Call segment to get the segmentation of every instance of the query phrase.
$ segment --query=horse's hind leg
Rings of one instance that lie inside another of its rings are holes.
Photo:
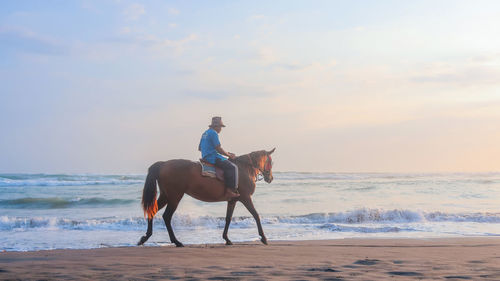
[[[142,245],[152,236],[153,226],[153,218],[149,219],[148,217],[148,225],[146,234],[143,236],[141,238],[137,245]],[[167,202],[166,197],[162,194],[160,194],[160,195],[157,202],[158,206],[158,210],[162,209],[166,204]]]
[[[148,219],[148,225],[146,234],[143,236],[141,238],[137,245],[139,246],[144,244],[149,238],[152,234],[153,219]]]
[[[171,220],[174,213],[178,205],[178,201],[176,202],[172,202],[168,203],[165,211],[163,215],[163,218],[168,231],[171,242],[175,244],[178,247],[183,247],[183,244],[177,240],[174,234],[171,224]]]
[[[231,201],[229,201],[227,206],[226,219],[223,235],[223,239],[225,239],[226,243],[226,245],[232,245],[232,243],[229,239],[227,235],[229,227],[232,217],[235,206],[237,201],[235,200]]]

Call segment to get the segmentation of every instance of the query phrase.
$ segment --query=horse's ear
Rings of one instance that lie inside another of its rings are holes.
[[[271,151],[267,152],[269,155],[273,153],[274,152],[276,148],[273,148]]]

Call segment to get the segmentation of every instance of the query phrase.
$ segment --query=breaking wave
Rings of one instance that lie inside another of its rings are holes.
[[[434,212],[421,212],[409,210],[403,210],[397,209],[391,210],[369,209],[358,209],[353,211],[330,213],[316,213],[298,216],[277,217],[277,220],[282,223],[300,224],[335,223],[353,224],[370,223],[406,223],[427,221],[430,222],[470,222],[493,223],[500,223],[500,213],[456,213]]]
[[[15,186],[73,186],[96,185],[121,185],[140,184],[144,183],[144,175],[83,175],[49,174],[0,174],[0,187]]]
[[[26,197],[28,198],[23,198],[4,200],[0,200],[0,207],[4,208],[33,209],[55,209],[68,208],[89,206],[102,206],[100,207],[128,204],[135,202],[137,200],[125,199],[108,199],[95,197],[91,198],[73,198],[71,199],[55,197],[47,198],[36,198]]]
[[[276,216],[262,217],[261,221],[265,225],[273,225],[277,227],[310,227],[333,231],[357,232],[362,233],[389,232],[412,231],[409,227],[402,224],[422,221],[431,222],[465,222],[488,223],[500,223],[500,213],[446,213],[438,212],[422,213],[406,210],[391,210],[387,211],[371,209],[362,209],[349,212],[333,213],[320,213],[297,216]],[[143,217],[119,218],[114,217],[80,220],[52,217],[37,217],[29,218],[5,216],[0,216],[0,230],[15,230],[37,228],[49,228],[73,230],[144,230],[146,226],[146,221]],[[173,225],[177,228],[223,228],[225,223],[225,217],[201,216],[192,216],[184,214],[175,214],[173,218]],[[233,217],[231,228],[248,228],[255,227],[255,220],[251,217]],[[158,215],[153,223],[163,225],[163,219]]]

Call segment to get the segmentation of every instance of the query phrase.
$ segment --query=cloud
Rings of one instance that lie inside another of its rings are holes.
[[[144,6],[140,4],[136,3],[129,5],[124,11],[123,13],[128,20],[137,20],[146,13]]]
[[[258,49],[254,51],[254,53],[250,55],[251,59],[258,63],[265,65],[269,65],[278,62],[279,59],[277,55],[277,51],[273,48],[265,46],[261,46],[263,47],[258,47]]]
[[[476,67],[467,67],[462,69],[457,69],[442,71],[437,71],[434,73],[427,74],[415,77],[412,78],[412,81],[420,83],[431,83],[452,84],[468,86],[476,85],[493,84],[500,84],[500,72],[496,69],[492,68]]]
[[[88,0],[82,0],[81,5],[82,9],[84,9],[91,12],[98,14],[102,13],[102,10],[101,10],[92,2]]]
[[[265,17],[264,15],[260,14],[256,15],[249,16],[251,17],[249,19],[253,21],[260,20],[264,19]]]
[[[173,8],[169,8],[168,11],[169,14],[172,15],[176,15],[180,14],[180,11],[177,9]]]
[[[419,83],[445,84],[459,86],[475,86],[496,85],[500,84],[500,70],[498,66],[500,63],[500,56],[496,55],[484,55],[470,58],[459,61],[449,62],[437,62],[427,65],[425,65],[417,71],[421,73],[416,74],[411,77],[411,81]]]
[[[127,34],[131,32],[131,28],[127,26],[126,26],[122,28],[119,33],[122,34]]]
[[[0,49],[4,48],[8,50],[47,55],[62,55],[68,52],[69,48],[57,40],[39,35],[35,33],[24,29],[14,28],[4,28],[0,27]]]
[[[483,63],[487,64],[494,63],[498,63],[500,58],[500,53],[497,53],[493,54],[485,54],[477,56],[472,57],[467,61],[474,63],[474,62],[479,63]]]
[[[433,113],[433,116],[439,116],[448,118],[452,119],[471,120],[500,120],[500,110],[498,110],[500,107],[500,100],[496,100],[488,101],[464,102],[459,102],[452,104],[447,105],[446,109],[441,109]]]
[[[217,91],[197,90],[185,90],[187,91],[183,91],[183,95],[187,97],[198,99],[198,98],[210,100],[221,100],[227,98],[231,96],[231,93],[227,91],[223,90]]]
[[[155,49],[171,48],[177,51],[182,52],[185,46],[189,43],[198,39],[198,36],[195,34],[191,34],[179,39],[175,40],[166,38],[162,38],[155,35],[147,34],[141,34],[128,37],[115,38],[110,42],[115,42],[134,45],[137,46],[142,46]]]
[[[155,35],[147,34],[137,34],[135,31],[128,28],[123,28],[118,36],[112,37],[104,41],[88,43],[82,42],[73,46],[75,53],[79,53],[92,60],[113,60],[122,57],[130,56],[143,58],[147,57],[156,59],[159,58],[173,58],[181,56],[189,46],[189,44],[197,40],[198,36],[195,34],[191,34],[179,39],[175,39],[162,38]]]
[[[307,65],[303,65],[292,63],[277,63],[273,65],[274,67],[283,68],[289,70],[298,70],[303,69],[308,66]]]
[[[197,40],[198,36],[195,34],[191,34],[179,40],[162,39],[156,40],[155,40],[153,44],[153,49],[160,51],[167,49],[173,49],[176,54],[179,55],[183,53],[189,43]]]

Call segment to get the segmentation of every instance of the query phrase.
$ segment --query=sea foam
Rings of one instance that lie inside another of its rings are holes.
[[[500,213],[455,213],[445,214],[441,212],[421,213],[405,210],[383,210],[361,209],[349,212],[335,213],[317,213],[298,216],[265,216],[261,218],[262,224],[287,227],[293,225],[297,227],[310,225],[322,228],[328,228],[334,230],[339,224],[354,226],[347,229],[350,231],[369,232],[363,225],[389,224],[393,225],[422,222],[463,222],[486,223],[500,223]],[[22,217],[0,216],[0,230],[40,228],[49,228],[97,230],[141,230],[147,226],[146,221],[143,217],[120,218],[116,217],[111,217],[81,220],[53,217]],[[175,214],[173,218],[173,226],[180,228],[197,228],[201,227],[215,229],[225,227],[225,217],[203,216],[194,216],[186,214]],[[250,228],[255,226],[255,222],[252,216],[237,216],[232,219],[231,228]],[[165,225],[161,217],[157,215],[153,224]],[[388,231],[403,231],[404,228],[384,228]]]
[[[97,185],[122,185],[139,184],[144,183],[144,175],[132,175],[128,176],[118,175],[65,175],[27,174],[0,174],[0,187],[5,186],[72,186]]]

